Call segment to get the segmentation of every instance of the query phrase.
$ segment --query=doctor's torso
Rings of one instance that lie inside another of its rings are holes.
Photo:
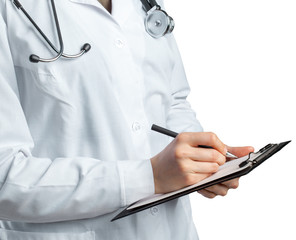
[[[156,40],[148,36],[143,25],[144,12],[140,1],[114,1],[113,6],[114,17],[110,15],[97,1],[88,1],[82,4],[78,1],[56,1],[56,6],[65,47],[65,53],[72,54],[79,52],[82,45],[87,42],[91,44],[91,50],[83,56],[74,60],[61,59],[52,63],[31,63],[28,59],[31,54],[36,54],[40,56],[50,57],[54,54],[31,24],[11,3],[7,1],[7,14],[8,36],[11,41],[11,50],[16,71],[21,101],[35,144],[36,154],[45,155],[52,157],[69,154],[105,158],[113,160],[120,158],[125,159],[135,152],[120,151],[120,155],[106,149],[106,145],[119,141],[128,144],[132,142],[142,145],[140,153],[144,158],[151,157],[147,137],[142,128],[146,130],[151,126],[152,120],[162,123],[166,113],[166,108],[160,106],[170,105],[169,93],[169,73],[174,63],[166,38]],[[53,19],[49,1],[39,1],[27,0],[22,3],[31,15],[58,49],[59,46],[54,20]],[[157,113],[149,109],[160,108],[156,116],[146,116]],[[120,140],[123,136],[130,141],[124,141]],[[122,146],[121,150],[130,148]],[[69,147],[71,152],[66,152]],[[48,141],[42,141],[45,137]],[[78,141],[83,138],[83,142]]]
[[[24,15],[8,0],[1,0],[1,13],[4,20],[11,57],[17,84],[14,89],[19,99],[34,146],[32,146],[32,155],[41,158],[58,158],[85,157],[109,161],[141,160],[150,158],[159,152],[169,143],[170,139],[151,132],[150,128],[153,122],[166,127],[172,103],[172,93],[179,87],[172,84],[174,76],[185,78],[183,69],[176,69],[176,65],[180,58],[172,34],[155,40],[146,33],[144,25],[145,14],[140,0],[112,0],[112,15],[97,0],[56,0],[55,2],[66,54],[78,53],[85,42],[91,44],[91,50],[79,58],[72,60],[62,58],[52,63],[33,63],[28,60],[32,53],[49,59],[55,54]],[[189,199],[185,197],[110,224],[113,213],[87,219],[60,222],[31,224],[2,221],[0,227],[10,232],[11,239],[63,239],[196,239],[196,233],[191,217]],[[59,44],[54,20],[51,9],[50,1],[40,0],[21,0],[23,6],[55,46],[59,50]],[[54,235],[58,232],[78,233],[74,235]],[[172,121],[172,127],[177,125],[179,121]],[[185,82],[184,92],[189,91]],[[43,232],[35,235],[29,232]],[[187,117],[186,121],[195,122]],[[187,230],[181,234],[181,229]],[[174,114],[178,115],[178,108]],[[67,168],[63,171],[67,175]],[[19,230],[24,235],[19,235]],[[199,127],[197,123],[194,129]]]

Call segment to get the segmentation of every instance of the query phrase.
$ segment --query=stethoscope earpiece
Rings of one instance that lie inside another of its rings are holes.
[[[31,54],[29,58],[30,62],[37,63],[40,61],[40,57],[34,54]]]
[[[82,52],[83,50],[85,54],[86,53],[91,49],[91,45],[89,43],[85,43],[81,49]]]

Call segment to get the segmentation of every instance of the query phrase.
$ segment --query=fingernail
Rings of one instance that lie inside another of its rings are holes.
[[[224,154],[226,154],[228,150],[226,146],[225,145]]]

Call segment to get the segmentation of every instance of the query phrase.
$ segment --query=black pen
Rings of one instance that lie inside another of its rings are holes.
[[[177,137],[178,133],[172,131],[167,129],[154,124],[153,124],[151,128],[152,130],[166,135],[174,138]],[[228,152],[226,152],[226,157],[231,158],[238,158],[238,157]],[[202,145],[198,145],[198,147],[211,149],[215,149],[213,147],[209,146]]]

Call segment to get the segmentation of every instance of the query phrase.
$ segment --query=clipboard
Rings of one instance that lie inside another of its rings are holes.
[[[266,160],[279,151],[289,143],[292,141],[287,141],[276,144],[269,144],[264,147],[257,152],[253,152],[243,157],[233,160],[227,162],[221,166],[217,172],[205,179],[195,184],[176,191],[164,194],[156,194],[140,200],[128,206],[111,220],[112,221],[122,218],[141,211],[155,206],[191,193],[209,187],[213,185],[233,179],[247,174],[263,163]]]

